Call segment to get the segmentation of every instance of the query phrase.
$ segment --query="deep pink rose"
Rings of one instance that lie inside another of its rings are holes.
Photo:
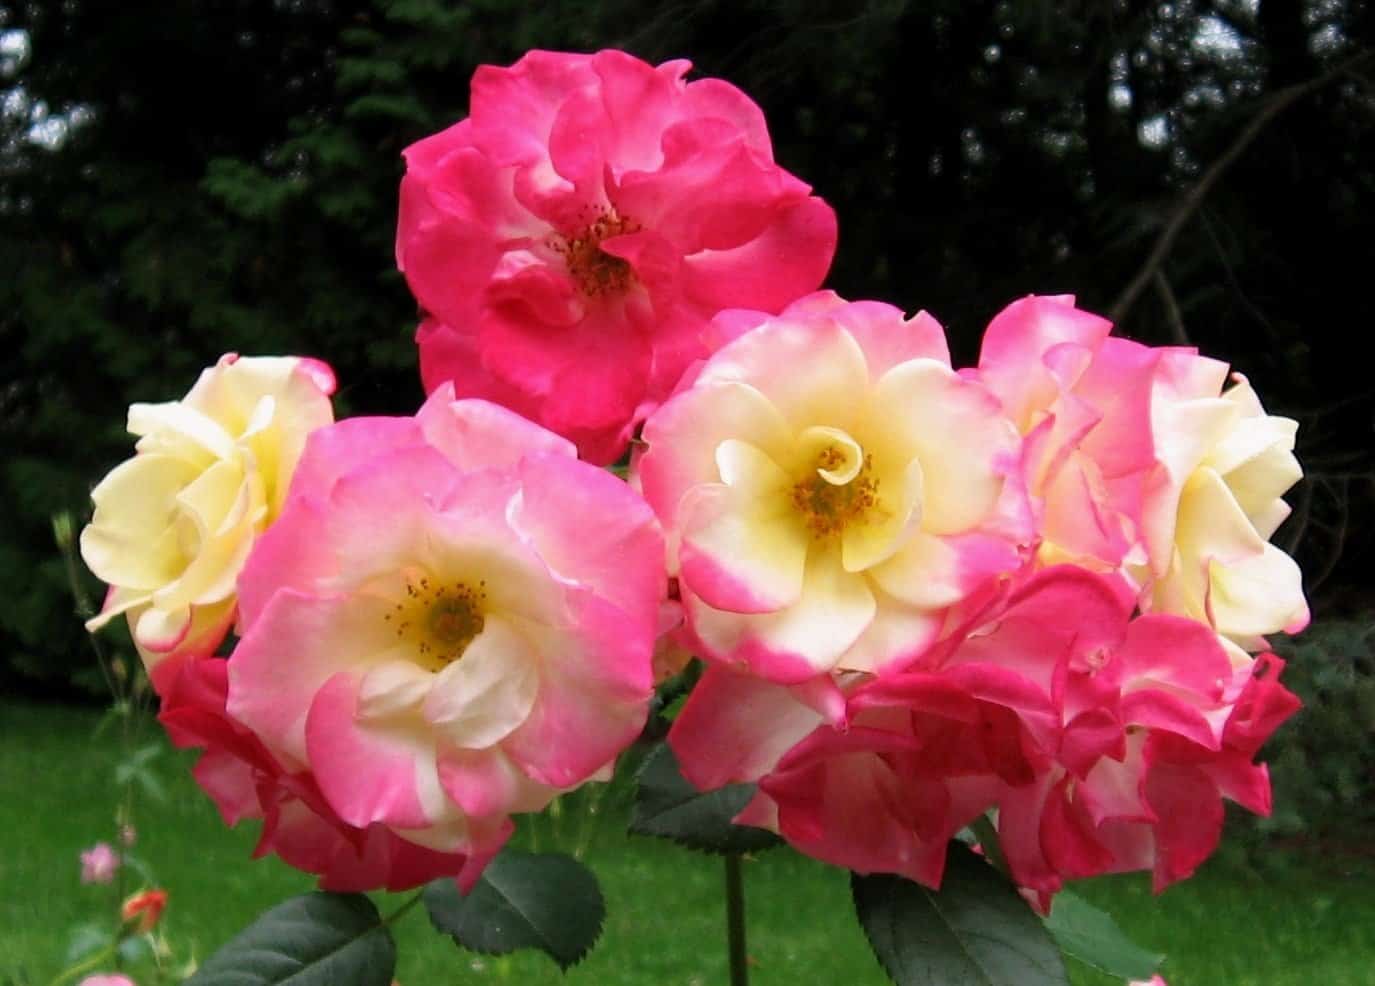
[[[426,391],[452,381],[459,396],[478,396],[501,403],[575,441],[583,457],[601,464],[619,457],[636,423],[669,394],[687,365],[709,351],[703,332],[715,312],[736,306],[776,312],[821,283],[835,250],[835,213],[801,181],[776,165],[762,112],[746,95],[720,79],[683,80],[691,63],[673,60],[656,68],[619,50],[590,55],[532,51],[510,67],[481,66],[472,80],[469,118],[406,149],[396,257],[425,315],[417,336]]]

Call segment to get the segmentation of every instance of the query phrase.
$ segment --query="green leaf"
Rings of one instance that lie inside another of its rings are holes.
[[[1127,980],[1147,980],[1157,971],[1166,956],[1141,948],[1129,939],[1110,915],[1070,892],[1063,891],[1056,895],[1050,916],[1045,919],[1045,926],[1065,953],[1111,976]]]
[[[360,894],[313,893],[289,899],[271,909],[210,957],[187,982],[187,986],[263,986],[289,983],[293,986],[388,986],[392,979],[396,956],[394,941],[368,898]]]
[[[873,950],[891,979],[899,986],[1067,986],[1068,980],[1059,950],[1042,923],[1006,880],[988,863],[959,842],[951,842],[941,891],[935,892],[903,878],[886,874],[852,877],[852,893],[857,914]]]
[[[646,758],[639,773],[635,803],[629,828],[632,833],[668,838],[690,848],[716,853],[758,851],[779,844],[778,836],[767,830],[735,824],[730,820],[743,809],[754,795],[754,784],[734,784],[703,794],[682,776],[672,749],[666,744],[662,744]]]
[[[561,854],[536,854],[507,849],[488,865],[478,883],[465,898],[451,879],[435,881],[424,888],[423,899],[435,928],[451,936],[458,945],[479,953],[499,955],[526,948],[540,949],[564,969],[581,960],[598,940],[606,909],[594,874],[571,857]]]

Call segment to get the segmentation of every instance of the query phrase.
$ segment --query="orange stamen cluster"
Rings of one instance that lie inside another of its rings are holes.
[[[582,218],[589,218],[588,223],[576,234],[563,237],[551,244],[553,249],[564,256],[568,271],[583,295],[588,298],[621,295],[630,287],[634,280],[634,270],[626,260],[601,250],[601,244],[605,239],[638,231],[642,228],[632,220],[618,216],[613,210],[595,209],[586,206],[581,210]]]
[[[461,582],[443,584],[432,582],[427,576],[406,581],[406,601],[396,603],[384,619],[393,625],[397,638],[414,644],[416,662],[430,671],[438,672],[460,658],[468,646],[484,629],[485,580],[478,582],[476,588]]]
[[[824,539],[839,535],[849,523],[859,520],[879,504],[879,479],[873,476],[871,457],[866,455],[859,472],[851,481],[842,485],[833,484],[814,471],[792,486],[791,502],[815,538]],[[816,469],[831,471],[844,463],[845,453],[831,445],[818,454]]]

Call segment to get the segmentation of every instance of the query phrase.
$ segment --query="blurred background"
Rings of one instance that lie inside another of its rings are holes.
[[[1280,811],[1252,835],[1375,845],[1375,675],[1369,613],[1375,605],[1375,385],[1369,360],[1375,303],[1375,3],[1358,0],[910,0],[734,0],[553,2],[396,0],[158,3],[0,0],[0,642],[0,695],[88,703],[103,695],[53,528],[54,515],[85,523],[90,486],[131,450],[122,422],[129,402],[178,398],[221,352],[310,354],[331,362],[341,381],[339,413],[412,413],[422,399],[412,338],[417,313],[392,258],[401,149],[466,114],[467,80],[478,63],[510,63],[528,48],[623,48],[652,62],[687,56],[701,73],[732,80],[765,108],[779,160],[837,208],[842,238],[829,286],[850,298],[879,298],[935,314],[949,329],[957,361],[973,361],[982,327],[1006,302],[1026,293],[1071,293],[1143,343],[1196,345],[1249,375],[1270,411],[1297,418],[1305,479],[1289,495],[1295,514],[1276,536],[1305,569],[1316,628],[1283,649],[1307,708],[1271,745]]]

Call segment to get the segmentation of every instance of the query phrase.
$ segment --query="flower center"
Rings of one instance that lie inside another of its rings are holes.
[[[460,658],[466,649],[484,628],[483,604],[486,598],[485,581],[479,581],[475,587],[463,582],[440,583],[425,576],[415,580],[407,579],[405,601],[396,603],[384,619],[393,625],[397,638],[411,645],[415,662],[430,671],[438,672]]]
[[[635,280],[634,270],[627,260],[601,250],[601,244],[605,239],[639,231],[642,227],[633,220],[620,217],[613,210],[603,211],[577,233],[561,238],[552,245],[553,249],[564,256],[568,271],[585,297],[613,296],[623,294]]]
[[[873,474],[872,461],[869,455],[855,456],[855,450],[835,443],[824,447],[816,457],[815,470],[794,484],[791,490],[791,502],[815,538],[824,539],[840,535],[848,524],[860,521],[878,504],[879,481]]]

